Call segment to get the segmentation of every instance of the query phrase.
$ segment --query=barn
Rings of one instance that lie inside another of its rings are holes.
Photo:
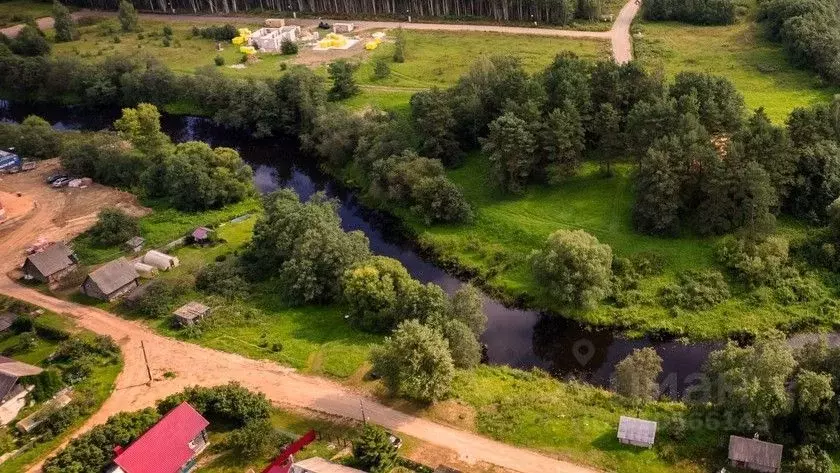
[[[124,258],[120,258],[104,265],[89,274],[83,283],[81,287],[82,292],[90,297],[102,300],[112,301],[121,297],[137,287],[139,283],[139,276],[133,265],[129,261]]]

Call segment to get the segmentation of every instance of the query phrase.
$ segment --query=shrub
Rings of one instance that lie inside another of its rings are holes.
[[[254,393],[234,382],[225,385],[210,387],[191,386],[180,393],[171,395],[157,403],[157,410],[162,415],[176,407],[183,402],[188,402],[192,406],[212,423],[219,423],[241,427],[253,422],[268,419],[271,411],[271,405],[263,393]]]
[[[402,28],[398,28],[395,34],[395,48],[392,59],[396,63],[401,63],[405,62],[405,49],[406,41],[404,32]]]
[[[451,223],[456,222],[469,222],[473,216],[472,209],[457,186],[444,176],[437,176],[420,180],[412,190],[412,198],[416,203],[412,208],[423,218],[427,225],[437,222]]]
[[[166,36],[170,36],[170,38],[173,34],[173,31],[170,25],[165,25],[163,28],[163,35]]]
[[[286,39],[281,42],[281,53],[284,55],[294,55],[298,53],[298,45],[296,42]]]
[[[222,26],[218,26],[214,25],[199,29],[196,27],[193,28],[193,36],[198,35],[206,39],[212,39],[218,41],[229,41],[238,36],[238,31],[236,27],[230,24],[226,24]]]
[[[235,261],[230,263],[218,263],[210,264],[201,269],[196,277],[195,286],[200,291],[219,295],[229,299],[237,299],[245,297],[248,292],[248,286],[242,275],[242,269]]]
[[[720,272],[712,270],[699,271],[689,270],[678,274],[678,284],[663,287],[659,294],[665,307],[678,307],[689,310],[707,310],[730,297],[728,285]]]
[[[559,230],[551,234],[541,249],[533,251],[530,257],[533,274],[539,284],[543,286],[549,295],[564,304],[579,306],[592,306],[606,296],[609,290],[612,258],[612,250],[608,245],[602,244],[593,236],[582,230],[571,231]]]
[[[223,66],[225,63],[225,59],[221,55],[217,55],[214,59],[214,62],[216,66]]]
[[[171,39],[169,36],[165,36],[162,41],[162,45],[165,47],[170,47],[171,45]]]
[[[698,0],[689,2],[678,0],[646,0],[643,4],[644,17],[649,20],[676,20],[694,24],[711,25],[733,24],[735,20],[736,5],[734,0]]]
[[[791,466],[793,473],[830,473],[833,469],[833,462],[830,456],[825,451],[814,445],[808,445],[800,446],[794,450]]]
[[[130,216],[122,210],[117,208],[107,208],[99,212],[97,223],[88,231],[94,244],[106,247],[122,244],[133,237],[139,235],[140,231],[138,220]]]
[[[70,441],[66,447],[56,455],[46,460],[43,469],[45,473],[88,472],[101,472],[113,460],[113,449],[115,445],[127,446],[157,422],[160,416],[152,409],[145,409],[141,411],[127,413],[123,412],[110,417],[106,423],[95,427],[89,431]]]
[[[33,389],[31,393],[32,398],[37,402],[43,402],[49,399],[54,395],[62,388],[63,384],[60,371],[54,368],[48,368],[32,378],[30,378],[33,383]]]
[[[787,267],[789,246],[787,241],[784,237],[772,236],[758,242],[745,238],[728,237],[718,247],[718,258],[723,265],[733,272],[750,287],[769,286],[774,286],[786,275],[784,271]]]
[[[44,37],[41,31],[35,26],[27,24],[23,27],[15,38],[10,43],[9,48],[16,54],[24,56],[45,56],[49,54],[51,50],[51,45]]]
[[[160,318],[168,316],[173,308],[178,299],[188,292],[193,283],[188,276],[179,278],[153,280],[145,285],[141,296],[132,303],[134,308],[137,313],[145,317],[154,318]]]
[[[229,447],[233,450],[237,457],[249,460],[266,457],[277,452],[278,448],[285,443],[294,440],[291,437],[284,435],[275,429],[269,419],[257,419],[249,422],[242,427],[233,431],[228,438],[226,442]]]
[[[387,61],[385,58],[379,58],[374,61],[374,66],[373,79],[383,79],[389,76],[391,71]]]
[[[349,98],[359,93],[359,88],[353,76],[356,66],[348,61],[341,59],[330,63],[328,67],[328,73],[333,83],[328,93],[329,100],[333,101],[337,101]]]
[[[430,325],[437,329],[441,333],[448,343],[451,356],[455,367],[463,369],[468,369],[476,366],[481,362],[482,350],[481,345],[472,331],[466,324],[458,320],[442,320],[439,316],[430,321]]]
[[[647,401],[654,400],[659,394],[658,376],[662,373],[662,359],[653,348],[647,347],[642,349],[636,349],[624,359],[617,364],[611,382],[613,389],[620,394],[636,401]]]
[[[138,14],[133,4],[126,0],[122,0],[119,4],[118,11],[118,17],[122,30],[127,32],[136,31],[138,26]]]
[[[102,357],[108,359],[115,359],[119,357],[120,351],[119,347],[110,336],[99,335],[90,339],[83,337],[75,336],[61,343],[53,355],[53,359],[57,361],[70,361],[88,356]]]
[[[454,367],[447,341],[436,331],[413,319],[400,324],[391,337],[386,338],[381,346],[374,347],[370,354],[374,371],[381,375],[384,382],[391,394],[426,402],[434,402],[449,394],[454,374]]]
[[[72,41],[78,38],[78,31],[76,23],[72,17],[67,7],[62,4],[57,0],[53,1],[53,13],[55,33],[55,38],[56,42],[67,42]]]
[[[28,115],[17,130],[17,136],[15,144],[17,152],[22,156],[28,158],[42,159],[53,158],[59,155],[61,148],[61,139],[58,133],[51,126],[47,121],[35,115]]]
[[[389,473],[396,465],[398,456],[396,447],[391,443],[388,432],[378,426],[371,424],[365,424],[357,439],[353,443],[353,455],[358,465],[366,471],[373,473]]]

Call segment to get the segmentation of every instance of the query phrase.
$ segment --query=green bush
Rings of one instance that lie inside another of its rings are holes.
[[[225,385],[210,387],[204,387],[196,386],[188,387],[180,393],[174,394],[158,402],[156,407],[161,416],[183,402],[187,402],[211,422],[242,427],[252,422],[268,419],[271,411],[271,405],[264,394],[252,392],[234,382]]]
[[[225,63],[225,59],[221,55],[217,55],[214,59],[214,62],[216,66],[223,66]]]
[[[793,473],[830,473],[833,469],[833,462],[830,456],[816,445],[805,445],[795,449],[793,455],[793,460],[791,464],[791,469]]]
[[[194,36],[200,36],[206,39],[212,39],[218,41],[229,41],[238,36],[238,31],[236,27],[230,24],[226,24],[222,26],[218,26],[214,25],[203,28],[193,27],[192,32]]]
[[[579,306],[592,306],[606,296],[609,291],[611,273],[612,251],[608,245],[599,243],[598,239],[582,230],[571,231],[559,230],[551,234],[541,249],[533,251],[530,257],[533,274],[537,281],[551,297],[564,304]]]
[[[646,0],[642,7],[645,19],[662,21],[667,20],[674,20],[703,25],[714,25],[731,24],[735,22],[736,5],[734,0],[698,0],[689,2],[678,0]]]
[[[293,55],[298,54],[298,45],[296,42],[286,39],[281,42],[281,51],[283,55]]]
[[[132,3],[126,0],[122,0],[119,4],[118,11],[118,17],[122,30],[128,32],[137,31],[139,18],[136,10]]]
[[[37,375],[30,378],[33,383],[33,389],[31,393],[32,398],[37,402],[42,402],[48,400],[54,395],[63,387],[63,383],[60,371],[54,368],[48,368]]]
[[[176,278],[155,280],[147,283],[143,290],[143,294],[132,303],[135,311],[142,316],[152,318],[160,318],[168,316],[174,308],[175,303],[190,290],[194,283],[190,276],[184,276]]]
[[[391,443],[388,432],[378,426],[371,424],[365,424],[357,439],[353,443],[353,452],[354,458],[357,464],[366,471],[373,473],[388,473],[395,467],[398,456],[396,447]]]
[[[23,27],[15,38],[9,43],[9,48],[16,54],[23,56],[45,56],[49,54],[51,50],[51,45],[44,37],[41,31],[35,26],[27,24]]]
[[[750,287],[770,286],[774,287],[790,271],[788,267],[789,247],[788,242],[784,237],[772,236],[760,241],[744,238],[728,237],[718,247],[718,258],[722,264]]]
[[[140,230],[138,220],[117,208],[106,208],[99,212],[97,223],[88,231],[94,244],[104,247],[119,245],[140,234]]]
[[[228,438],[226,442],[227,446],[231,448],[238,458],[249,460],[260,458],[264,458],[276,453],[283,444],[295,440],[291,436],[285,435],[274,428],[268,419],[252,420],[242,427],[233,431]]]
[[[660,294],[663,305],[667,307],[678,307],[689,310],[704,310],[709,309],[729,298],[730,294],[728,285],[720,272],[712,270],[698,271],[694,269],[680,273],[677,278],[679,283],[667,286],[661,289]]]
[[[374,61],[374,66],[373,79],[383,79],[389,76],[391,72],[387,60],[384,58],[379,58]]]
[[[201,269],[196,277],[195,286],[199,291],[222,296],[228,299],[237,299],[244,298],[248,292],[248,285],[242,276],[243,271],[236,261],[228,263],[216,263],[210,264]]]

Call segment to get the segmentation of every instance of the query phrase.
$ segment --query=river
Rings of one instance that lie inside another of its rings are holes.
[[[653,346],[663,359],[662,392],[673,398],[679,396],[700,370],[710,351],[720,346],[718,342],[687,342],[624,338],[607,329],[591,329],[569,319],[528,310],[509,308],[489,297],[485,297],[485,308],[488,318],[488,327],[481,340],[487,347],[487,363],[526,369],[538,367],[561,379],[574,378],[601,386],[607,386],[615,365],[634,349],[649,346]],[[450,295],[464,283],[422,258],[397,221],[387,215],[366,208],[359,203],[355,196],[318,169],[315,159],[301,152],[294,141],[286,139],[254,140],[244,134],[234,133],[216,126],[207,118],[164,115],[161,127],[176,141],[200,140],[215,146],[227,146],[237,149],[244,160],[252,166],[256,185],[260,192],[267,193],[282,187],[292,187],[304,200],[319,190],[340,201],[339,211],[345,230],[361,230],[368,236],[372,252],[399,260],[417,280],[439,284]],[[37,114],[61,130],[100,130],[109,127],[118,116],[117,111],[91,113],[79,108],[36,107],[0,101],[0,121],[20,122],[29,114]]]

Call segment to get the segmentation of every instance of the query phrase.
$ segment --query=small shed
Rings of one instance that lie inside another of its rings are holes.
[[[620,443],[641,447],[650,448],[654,444],[657,427],[657,423],[652,421],[629,417],[621,415],[620,419],[617,436]]]
[[[146,264],[165,271],[178,266],[180,263],[177,257],[172,256],[155,250],[150,250],[142,257],[142,263]]]
[[[57,281],[69,274],[77,268],[78,261],[73,251],[64,244],[59,242],[48,246],[41,251],[28,256],[23,266],[23,271],[27,279],[34,279],[46,283],[52,283]]]
[[[351,23],[334,23],[333,28],[333,32],[336,33],[349,33],[353,31],[355,26]]]
[[[210,308],[207,306],[198,302],[192,301],[174,311],[174,315],[181,326],[186,326],[194,324],[198,320],[200,320],[210,313]]]
[[[198,244],[207,244],[211,242],[212,236],[213,231],[206,227],[198,227],[189,235],[193,243]]]
[[[18,315],[10,312],[4,312],[0,314],[0,332],[3,332],[11,328],[12,325],[18,317]]]
[[[124,258],[120,258],[104,265],[89,274],[81,286],[81,291],[87,295],[101,300],[112,301],[121,297],[135,288],[139,285],[139,275],[134,267],[134,265]]]
[[[728,458],[734,467],[748,469],[765,473],[779,473],[781,464],[783,449],[783,445],[766,442],[756,439],[752,439],[731,435],[730,438]]]
[[[124,243],[125,250],[134,253],[138,253],[142,250],[145,243],[145,239],[139,236],[135,236],[129,240]]]

